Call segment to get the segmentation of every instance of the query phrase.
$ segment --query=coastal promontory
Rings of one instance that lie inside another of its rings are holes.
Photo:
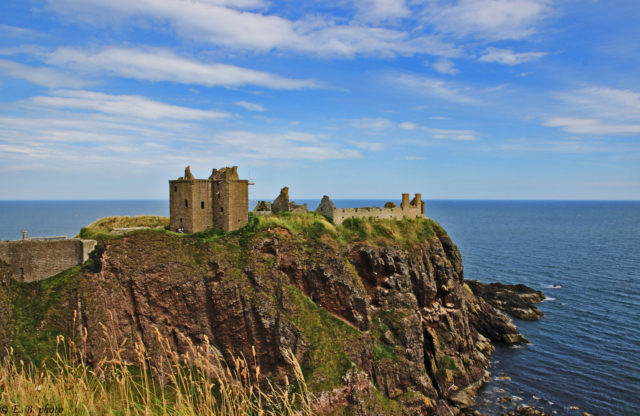
[[[493,342],[515,343],[525,341],[506,316],[474,294],[465,281],[461,253],[442,227],[430,219],[381,220],[356,218],[335,226],[320,214],[282,214],[251,218],[247,226],[232,232],[213,230],[185,235],[161,229],[136,230],[115,235],[103,230],[84,229],[82,237],[99,241],[87,263],[40,282],[5,284],[5,302],[13,323],[9,325],[15,350],[25,358],[41,359],[51,352],[46,346],[58,334],[83,339],[84,356],[89,364],[108,359],[109,341],[117,338],[121,343],[120,356],[134,363],[136,351],[131,340],[142,342],[150,361],[161,361],[161,338],[180,354],[197,344],[211,343],[229,363],[236,357],[256,357],[250,362],[266,380],[279,384],[291,372],[290,353],[300,362],[316,414],[401,415],[451,415],[472,404],[476,390],[486,381]]]

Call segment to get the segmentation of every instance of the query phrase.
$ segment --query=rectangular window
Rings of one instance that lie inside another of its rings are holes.
[[[177,186],[174,186],[174,192],[177,192]]]
[[[188,207],[188,200],[185,200],[185,207]]]
[[[201,209],[204,209],[205,208],[205,204],[204,201],[201,201]]]

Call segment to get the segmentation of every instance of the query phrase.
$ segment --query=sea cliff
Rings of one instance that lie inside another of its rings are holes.
[[[450,415],[471,404],[476,390],[487,380],[492,341],[512,343],[525,341],[507,317],[488,303],[475,295],[465,283],[461,254],[440,225],[428,219],[406,220],[353,220],[336,227],[319,214],[289,215],[253,218],[247,227],[232,233],[214,231],[185,235],[159,230],[135,231],[122,236],[90,235],[100,241],[87,264],[41,282],[12,284],[8,311],[0,317],[14,315],[16,324],[10,327],[17,352],[39,360],[50,353],[43,345],[57,333],[86,336],[85,352],[89,363],[102,360],[109,349],[104,329],[119,340],[142,341],[152,360],[156,350],[160,358],[159,333],[178,352],[187,350],[190,344],[213,343],[229,361],[235,356],[255,356],[262,373],[278,383],[290,370],[286,352],[291,351],[302,365],[306,381],[313,394],[316,414],[401,415]],[[123,343],[123,357],[136,356],[131,343]]]

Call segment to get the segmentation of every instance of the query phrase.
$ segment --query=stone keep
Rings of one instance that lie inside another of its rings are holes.
[[[195,232],[216,228],[228,231],[235,230],[247,224],[248,220],[248,180],[239,179],[236,166],[213,169],[211,176],[207,179],[195,179],[188,166],[186,167],[184,177],[169,181],[170,189],[170,229],[175,231],[181,228],[186,232]]]

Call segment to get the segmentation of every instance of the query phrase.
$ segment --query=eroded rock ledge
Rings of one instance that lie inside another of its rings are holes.
[[[474,280],[466,280],[467,283],[475,295],[483,299],[496,308],[501,310],[516,318],[524,320],[539,320],[543,315],[542,311],[532,304],[542,302],[546,296],[540,291],[535,290],[523,284],[511,285],[513,284],[491,283],[484,283]]]

